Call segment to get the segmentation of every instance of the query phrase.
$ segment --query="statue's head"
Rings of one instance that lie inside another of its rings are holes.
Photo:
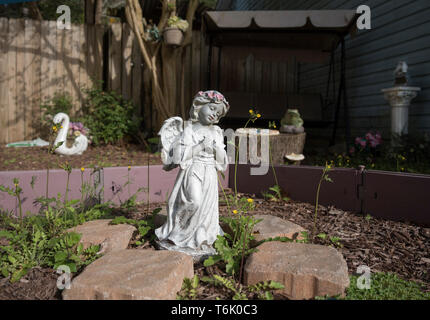
[[[229,104],[223,95],[217,91],[211,90],[206,92],[201,91],[195,96],[193,102],[190,112],[190,120],[194,122],[200,122],[205,125],[209,125],[218,123],[221,118],[225,116],[229,109]]]
[[[288,109],[287,114],[288,112],[288,115],[294,118],[300,117],[300,113],[299,113],[298,109]]]

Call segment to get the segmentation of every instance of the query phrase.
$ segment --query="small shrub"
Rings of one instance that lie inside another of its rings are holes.
[[[124,99],[119,95],[114,92],[105,92],[96,86],[92,88],[85,90],[86,96],[86,102],[83,108],[84,115],[83,122],[90,130],[94,145],[109,144],[114,144],[121,141],[127,136],[134,136],[137,131],[140,119],[134,115],[134,108],[131,102]]]
[[[41,119],[42,131],[42,137],[45,138],[49,137],[50,132],[53,124],[53,118],[56,114],[61,112],[65,113],[70,116],[71,111],[73,107],[72,98],[68,95],[60,92],[56,92],[53,97],[48,99],[41,104],[41,109],[42,115]]]

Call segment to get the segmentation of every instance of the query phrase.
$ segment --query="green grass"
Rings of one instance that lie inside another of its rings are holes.
[[[371,275],[371,280],[370,289],[359,289],[357,286],[357,280],[360,276],[350,276],[350,287],[347,289],[345,298],[340,298],[339,296],[331,297],[327,296],[323,297],[315,297],[316,300],[430,300],[430,292],[424,292],[424,288],[418,283],[411,281],[406,281],[398,277],[397,275],[389,273],[375,273]]]
[[[376,273],[371,275],[371,288],[367,290],[357,288],[357,282],[358,276],[350,276],[350,286],[347,290],[347,294],[345,300],[430,300],[430,293],[425,293],[420,284],[410,281],[405,281],[394,274],[386,273]]]

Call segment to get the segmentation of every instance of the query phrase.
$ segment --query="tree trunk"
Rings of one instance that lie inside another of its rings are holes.
[[[102,22],[102,14],[103,4],[103,0],[97,0],[96,3],[95,12],[95,16],[94,20],[96,25],[100,25]]]
[[[198,0],[190,0],[189,2],[186,19],[189,23],[189,27],[184,36],[184,41],[180,47],[174,47],[159,43],[152,42],[145,30],[142,20],[142,10],[138,0],[127,0],[126,11],[127,20],[138,40],[145,64],[149,70],[151,75],[152,101],[152,105],[157,112],[156,131],[168,117],[182,115],[184,118],[186,114],[184,104],[184,68],[186,55],[184,53],[185,47],[191,44],[192,26],[193,19],[199,2]],[[159,32],[162,33],[167,24],[168,17],[175,13],[176,8],[171,6],[172,0],[162,0],[162,12],[158,26]]]

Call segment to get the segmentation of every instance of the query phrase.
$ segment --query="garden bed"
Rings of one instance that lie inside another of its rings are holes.
[[[149,154],[150,165],[155,165],[162,164],[159,154],[149,153],[144,150],[144,146],[131,144],[122,146],[107,145],[96,147],[90,146],[82,155],[70,156],[64,156],[48,153],[48,147],[0,147],[0,171],[27,170],[46,170],[48,163],[51,169],[59,169],[61,164],[68,161],[72,168],[88,168],[96,166],[102,167],[131,166],[143,166],[147,164]]]
[[[372,273],[384,272],[397,274],[402,279],[422,283],[424,292],[430,292],[430,275],[428,271],[430,267],[430,229],[404,223],[388,221],[343,211],[332,207],[319,207],[317,232],[327,235],[326,239],[318,238],[317,243],[335,246],[343,255],[348,265],[349,275],[355,274],[358,266],[363,265],[370,267]],[[22,281],[12,284],[4,278],[0,279],[0,299],[61,299],[60,291],[56,289],[57,275],[54,270],[34,268]],[[277,216],[297,224],[308,230],[312,230],[314,214],[314,207],[309,204],[294,201],[284,202],[274,202],[261,199],[255,199],[256,209],[251,214],[264,214]],[[197,294],[197,299],[232,299],[231,292],[222,287],[217,287],[201,282]],[[198,262],[195,266],[195,273],[202,277],[216,274],[228,278],[222,264],[218,264],[211,267],[205,267]],[[125,216],[134,219],[143,219],[147,217],[147,205],[139,205]],[[137,247],[132,239],[128,248],[139,250],[154,250],[153,244],[147,242]],[[230,215],[228,208],[222,202],[222,195],[220,195],[220,216]],[[165,204],[150,204],[150,210],[155,208]],[[333,243],[329,239],[333,237],[339,238],[339,242]],[[274,299],[287,299],[281,295],[274,295]],[[248,298],[256,298],[250,294]],[[120,211],[115,214],[125,214]]]

